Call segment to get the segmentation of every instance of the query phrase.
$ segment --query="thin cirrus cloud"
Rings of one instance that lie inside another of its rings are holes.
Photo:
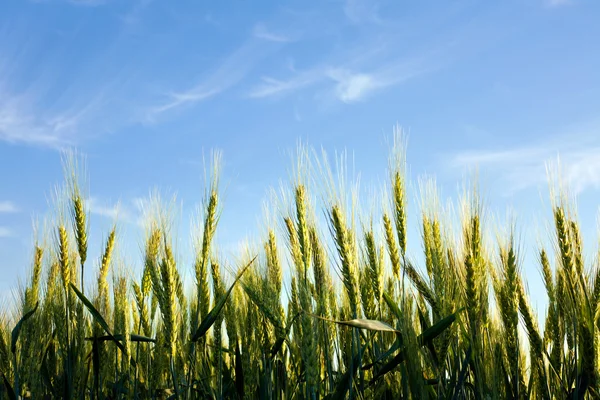
[[[10,229],[6,227],[2,226],[0,226],[0,238],[7,238],[14,237],[14,232]]]
[[[434,69],[434,64],[427,67],[417,60],[406,61],[402,60],[389,63],[380,68],[366,72],[344,67],[332,67],[324,66],[302,72],[295,72],[293,76],[286,80],[282,80],[264,76],[261,83],[257,85],[247,95],[252,98],[265,98],[273,96],[284,96],[315,85],[319,85],[329,91],[334,98],[344,103],[351,103],[363,100],[376,91],[392,87]]]
[[[94,214],[105,217],[115,220],[119,219],[127,221],[130,219],[130,215],[129,211],[120,205],[120,203],[109,205],[103,202],[95,197],[91,197],[88,201],[88,206],[91,213]]]
[[[22,29],[9,27],[0,30],[0,142],[36,146],[57,149],[62,149],[76,145],[83,139],[105,132],[109,132],[126,123],[130,115],[116,105],[129,95],[128,91],[139,94],[140,90],[134,91],[128,80],[125,67],[119,70],[107,72],[111,50],[101,51],[92,56],[85,68],[81,68],[66,84],[60,84],[62,76],[61,65],[63,59],[59,56],[71,50],[68,45],[58,45],[51,55],[44,54],[45,40]],[[18,43],[27,43],[30,45],[20,47]]]
[[[110,105],[109,98],[114,98],[117,93],[108,94],[112,83],[108,82],[97,88],[97,93],[89,93],[76,86],[63,89],[63,103],[52,107],[46,107],[37,99],[41,98],[46,94],[42,87],[32,87],[23,92],[9,90],[0,81],[0,141],[15,144],[21,144],[51,148],[59,150],[73,146],[83,139],[83,132],[104,130],[110,132],[110,127],[125,123],[125,119],[120,119],[117,112],[112,113],[115,117],[111,122],[101,116],[106,113],[110,113],[114,108]]]
[[[343,10],[346,17],[350,22],[354,24],[377,23],[381,23],[382,19],[379,14],[377,1],[357,0],[347,0],[344,5]]]
[[[19,212],[19,209],[13,202],[9,201],[0,201],[0,213],[14,213]]]
[[[69,3],[76,5],[85,6],[97,6],[101,5],[106,4],[108,0],[69,0]]]
[[[267,28],[264,23],[259,23],[254,26],[253,33],[254,37],[265,40],[273,42],[284,43],[291,42],[292,38],[287,36],[283,34],[274,32],[268,29]]]
[[[182,91],[172,92],[167,95],[168,99],[161,104],[150,108],[147,113],[147,121],[154,122],[157,117],[166,112],[197,103],[206,100],[222,93],[231,88],[243,80],[259,61],[267,55],[272,49],[262,45],[256,38],[252,38],[224,59],[217,67],[207,74],[198,82],[191,87]]]
[[[546,140],[542,143],[510,148],[502,150],[489,150],[461,152],[452,157],[451,165],[456,168],[476,168],[499,177],[503,183],[506,195],[511,195],[526,189],[539,186],[548,183],[549,173],[558,173],[571,192],[576,195],[592,189],[600,190],[600,141],[592,139],[573,140],[571,136],[569,140]]]
[[[46,147],[59,147],[68,142],[67,130],[77,122],[74,119],[67,116],[58,114],[50,117],[41,116],[35,112],[37,106],[30,101],[30,95],[25,93],[17,94],[11,93],[5,89],[0,84],[0,141],[4,141],[10,143],[20,143],[45,146]]]
[[[159,192],[156,190],[146,197],[135,197],[125,202],[109,202],[96,197],[91,197],[88,201],[88,206],[91,214],[117,221],[138,226],[143,228],[148,216],[149,217],[160,215],[163,209],[160,207],[165,206],[165,209],[172,210],[176,203],[174,198],[170,201],[162,201]]]
[[[325,71],[315,70],[310,70],[296,75],[286,80],[282,80],[266,76],[261,78],[261,83],[255,86],[247,95],[251,98],[265,98],[273,96],[283,96],[292,92],[305,88],[318,82],[326,77]]]
[[[110,0],[29,0],[30,2],[35,3],[64,3],[76,6],[89,7],[94,7],[103,5],[107,4]]]
[[[569,5],[573,3],[573,1],[571,0],[546,0],[546,4],[551,7],[557,7]]]

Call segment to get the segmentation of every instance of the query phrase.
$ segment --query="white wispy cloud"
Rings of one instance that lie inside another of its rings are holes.
[[[106,4],[111,0],[28,0],[32,3],[65,3],[75,5],[75,6],[94,7]]]
[[[372,91],[383,85],[383,82],[378,82],[373,75],[362,73],[355,73],[345,70],[332,70],[330,73],[330,78],[337,82],[334,92],[337,98],[344,103],[351,103],[362,99]]]
[[[68,0],[68,2],[75,5],[84,6],[97,6],[106,4],[109,0]]]
[[[157,215],[161,202],[159,193],[156,191],[151,193],[148,197],[134,197],[122,202],[112,202],[93,197],[89,198],[88,205],[91,213],[97,215],[111,219],[111,220],[133,225],[144,228],[148,216]],[[166,205],[171,203],[163,203]]]
[[[125,77],[119,73],[106,74],[101,55],[89,62],[89,67],[80,69],[76,75],[65,84],[60,78],[62,61],[59,57],[43,55],[42,46],[37,36],[17,29],[8,29],[0,30],[0,141],[16,144],[32,145],[60,149],[78,144],[82,139],[109,131],[113,128],[122,124],[130,117],[125,111],[118,108],[116,98],[122,99]],[[20,42],[32,42],[31,46],[19,47]],[[69,50],[60,46],[57,52]]]
[[[41,116],[36,111],[35,105],[30,103],[26,95],[20,95],[11,93],[3,89],[0,83],[0,140],[10,143],[19,143],[40,145],[50,147],[59,147],[69,143],[68,135],[68,131],[76,126],[77,122],[75,116],[70,118],[65,115],[56,115],[49,118]]]
[[[557,7],[569,5],[573,3],[573,0],[546,0],[546,4],[551,7]]]
[[[128,221],[131,217],[130,212],[126,208],[122,207],[120,203],[108,204],[102,201],[95,197],[91,197],[88,202],[89,209],[91,213],[105,217],[115,220],[120,219],[118,220]]]
[[[131,9],[125,14],[120,17],[123,22],[127,25],[131,26],[136,25],[140,23],[143,12],[151,5],[154,0],[137,0]]]
[[[274,42],[285,43],[293,40],[289,37],[280,33],[276,33],[270,30],[262,23],[259,23],[254,26],[253,33],[254,37],[265,40]]]
[[[10,229],[9,228],[4,226],[0,226],[0,238],[5,238],[14,237],[14,232]]]
[[[382,20],[378,11],[378,2],[374,0],[346,0],[343,9],[345,15],[349,21],[356,24],[369,23],[380,23]]]
[[[85,137],[89,137],[104,131],[108,131],[110,126],[115,126],[125,121],[117,117],[118,113],[114,113],[115,118],[111,120],[102,117],[105,113],[110,115],[112,108],[102,89],[106,89],[108,85],[98,88],[98,93],[79,93],[72,98],[67,98],[70,90],[79,91],[74,87],[64,88],[64,105],[46,108],[38,99],[46,94],[42,88],[33,87],[24,92],[6,90],[6,86],[0,81],[0,141],[16,144],[23,144],[62,149],[75,145]]]
[[[13,202],[9,201],[0,201],[0,213],[14,213],[19,212],[19,209]]]
[[[231,85],[231,83],[222,82],[224,85],[216,85],[213,87],[206,87],[206,84],[202,84],[196,87],[192,88],[185,92],[177,93],[171,93],[167,96],[171,99],[162,105],[151,108],[149,116],[152,117],[158,115],[172,109],[188,104],[196,103],[214,96],[222,92],[227,87]]]
[[[249,97],[254,98],[263,98],[273,96],[283,95],[312,85],[325,78],[324,71],[315,70],[297,74],[294,76],[286,80],[281,80],[270,77],[261,77],[261,83],[255,86],[249,93]]]
[[[477,168],[481,171],[499,177],[508,195],[528,188],[546,184],[548,180],[548,170],[560,173],[561,178],[575,195],[591,189],[600,190],[600,141],[592,136],[571,135],[548,139],[525,146],[508,148],[503,150],[485,150],[460,152],[452,157],[451,166],[458,168]]]
[[[381,67],[376,69],[369,68],[359,69],[352,69],[344,66],[340,67],[321,66],[302,72],[295,71],[291,77],[285,80],[268,77],[263,77],[262,82],[254,87],[249,93],[249,97],[256,98],[262,98],[287,95],[299,90],[318,84],[325,87],[335,99],[345,103],[353,103],[364,99],[376,91],[392,87],[436,68],[436,64],[426,65],[419,60],[396,60],[385,64]],[[352,64],[348,61],[345,65]]]
[[[182,107],[191,105],[215,96],[231,88],[243,80],[256,63],[268,53],[269,49],[261,45],[254,39],[247,42],[223,60],[218,66],[208,73],[197,83],[190,88],[185,90],[170,93],[167,95],[168,99],[164,103],[149,109],[147,116],[151,123],[157,117],[167,111]]]

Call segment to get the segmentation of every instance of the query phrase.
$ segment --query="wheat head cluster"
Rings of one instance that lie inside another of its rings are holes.
[[[144,238],[136,268],[118,267],[119,221],[105,235],[100,259],[88,260],[89,200],[81,183],[81,166],[72,158],[66,163],[65,186],[57,195],[57,209],[46,233],[33,244],[32,261],[26,283],[18,289],[14,307],[0,309],[0,399],[461,399],[583,399],[599,397],[600,269],[597,259],[586,262],[574,205],[561,187],[550,191],[552,216],[547,243],[527,251],[533,252],[546,292],[548,308],[534,311],[522,272],[523,251],[514,219],[494,228],[476,185],[468,185],[455,207],[441,202],[433,179],[425,179],[413,186],[408,182],[404,139],[397,133],[391,150],[388,178],[378,206],[364,207],[355,188],[344,185],[343,171],[336,180],[326,159],[304,149],[299,151],[296,171],[265,219],[261,233],[235,255],[224,256],[216,239],[222,201],[219,184],[219,156],[214,157],[193,237],[193,261],[185,266],[176,251],[172,212],[159,200],[145,211]],[[410,195],[418,199],[413,221],[407,217]],[[419,237],[408,237],[408,223],[418,227]],[[410,242],[422,251],[415,255],[406,248]],[[193,271],[187,283],[183,270]]]

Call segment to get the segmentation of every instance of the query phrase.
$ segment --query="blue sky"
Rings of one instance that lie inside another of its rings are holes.
[[[560,155],[564,175],[579,198],[579,210],[589,252],[595,252],[598,195],[600,191],[600,43],[600,2],[579,0],[449,1],[229,1],[215,2],[140,0],[5,0],[0,13],[0,217],[0,291],[5,293],[25,276],[31,255],[32,219],[47,216],[52,188],[62,181],[60,149],[75,147],[87,156],[92,233],[90,243],[92,266],[118,207],[125,263],[140,263],[139,205],[154,187],[167,196],[176,192],[181,209],[181,231],[188,231],[188,218],[203,194],[203,160],[213,148],[222,150],[225,199],[218,239],[226,253],[244,238],[258,231],[268,189],[287,179],[298,140],[320,149],[350,151],[363,186],[380,187],[385,179],[389,140],[397,123],[409,133],[408,160],[413,183],[421,174],[435,174],[444,196],[455,197],[466,173],[477,165],[486,204],[500,216],[513,207],[523,242],[526,274],[535,293],[541,287],[537,265],[532,259],[537,239],[547,238],[544,224],[549,216],[545,164]],[[411,213],[414,253],[418,253],[416,207]],[[185,254],[187,235],[180,238]]]

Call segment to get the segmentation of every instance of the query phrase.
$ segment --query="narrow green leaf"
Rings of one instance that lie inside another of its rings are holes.
[[[452,399],[455,400],[459,398],[463,388],[466,378],[469,364],[471,360],[472,347],[470,346],[468,349],[463,362],[456,386],[454,389],[454,394]]]
[[[325,397],[326,400],[341,400],[345,399],[347,394],[351,387],[353,382],[353,376],[356,374],[358,366],[361,362],[362,356],[362,350],[355,355],[352,362],[353,368],[346,371],[342,376],[336,385],[334,392]]]
[[[362,367],[363,370],[367,370],[373,368],[376,364],[380,363],[385,359],[390,356],[397,350],[401,347],[401,341],[399,337],[390,348],[376,360],[373,362]]]
[[[133,342],[137,342],[150,343],[148,342],[156,343],[156,339],[140,335],[134,334],[130,334],[130,341]]]
[[[72,289],[88,310],[92,315],[94,319],[104,330],[108,335],[112,337],[109,326],[105,320],[100,313],[94,306],[90,300],[82,293],[81,293],[73,283],[69,283]]]
[[[438,336],[456,320],[456,315],[463,309],[461,309],[439,321],[433,326],[425,330],[417,339],[421,346],[426,345]],[[369,384],[371,385],[378,379],[387,373],[391,371],[404,360],[404,353],[402,348],[396,356],[387,363],[383,365],[376,375],[372,379]],[[389,351],[384,355],[384,356],[388,355]],[[368,367],[372,367],[371,363]]]
[[[12,331],[11,340],[11,352],[14,353],[16,352],[16,347],[17,343],[23,323],[32,316],[37,309],[39,303],[36,303],[36,304],[33,309],[23,315],[23,316],[18,322]]]
[[[8,381],[4,373],[2,375],[4,383],[8,396],[9,399],[12,400],[16,400],[16,395],[12,387]]]
[[[243,282],[240,282],[246,294],[250,299],[257,307],[261,312],[273,325],[276,329],[276,331],[283,331],[284,329],[283,324],[278,319],[274,313],[270,311],[268,307],[265,303],[264,298],[262,297],[254,290]]]
[[[256,259],[256,255],[238,274],[236,278],[228,290],[225,294],[217,303],[213,308],[206,316],[202,321],[200,325],[197,329],[191,340],[195,342],[205,335],[215,322],[219,314],[226,303],[233,289],[244,273],[251,265]]]
[[[235,353],[235,383],[236,391],[240,399],[245,399],[244,373],[242,362],[242,358],[239,344],[236,340]]]
[[[51,337],[45,347],[42,358],[41,363],[41,367],[40,371],[44,383],[52,394],[55,395],[55,390],[53,386],[49,371],[48,369],[47,360],[48,353],[52,345],[56,335],[56,329],[54,329],[52,333]]]
[[[400,333],[400,332],[389,325],[383,322],[377,320],[363,319],[357,319],[341,321],[326,318],[316,315],[307,313],[307,315],[326,321],[334,323],[341,325],[348,326],[361,329],[365,329],[373,331]]]
[[[374,384],[378,379],[386,374],[391,371],[404,361],[404,351],[400,350],[388,363],[384,364],[380,370],[377,373],[371,380],[368,385]]]
[[[106,335],[95,337],[86,337],[85,340],[88,341],[93,341],[95,340],[99,342],[109,341],[113,341],[115,340],[119,341],[123,341],[123,334],[116,334],[114,335]],[[147,343],[149,342],[156,343],[156,339],[147,337],[142,335],[130,334],[128,339],[132,342],[142,342]]]
[[[94,377],[93,388],[96,398],[98,398],[99,389],[100,371],[100,350],[98,341],[94,339],[92,346],[92,353],[93,371]]]
[[[456,319],[457,314],[463,310],[462,308],[454,313],[442,319],[432,326],[423,332],[418,338],[419,342],[423,345],[429,342],[434,339],[446,330]]]
[[[399,320],[402,319],[401,315],[402,315],[398,306],[387,292],[383,292],[383,297],[386,303],[390,309],[393,313]]]
[[[278,353],[282,348],[285,341],[288,337],[289,335],[294,322],[298,317],[302,313],[297,313],[294,317],[289,323],[288,327],[285,331],[285,337],[279,338],[276,341],[272,347],[270,351],[270,358],[273,359]]]
[[[78,290],[76,286],[72,283],[70,283],[71,288],[86,307],[91,314],[94,319],[104,330],[107,334],[111,341],[113,341],[118,348],[125,354],[125,349],[122,343],[113,336],[107,323],[100,313],[86,296]],[[129,360],[134,363],[133,359]]]

